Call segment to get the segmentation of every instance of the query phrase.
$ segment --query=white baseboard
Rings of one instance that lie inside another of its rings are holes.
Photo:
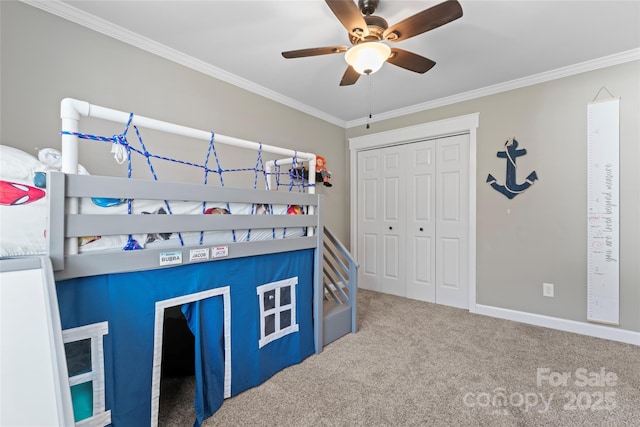
[[[631,344],[640,346],[640,332],[621,329],[615,327],[599,325],[547,316],[480,304],[476,304],[476,308],[475,313],[492,317],[504,319],[564,331]]]

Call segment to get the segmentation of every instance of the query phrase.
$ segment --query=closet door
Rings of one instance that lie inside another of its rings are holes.
[[[358,152],[358,239],[359,287],[460,308],[468,308],[468,190],[469,135],[455,136],[397,146]]]
[[[469,300],[468,277],[468,254],[469,228],[468,207],[469,195],[468,183],[469,135],[465,134],[439,139],[436,144],[436,162],[437,166],[435,204],[436,219],[435,230],[436,243],[435,247],[436,295],[436,303],[461,308],[468,308]]]
[[[406,209],[407,229],[407,291],[406,296],[410,298],[432,302],[436,302],[435,273],[435,257],[436,223],[435,219],[436,141],[430,140],[407,145],[406,165],[407,179],[406,189],[407,193]]]
[[[358,151],[357,167],[358,173],[357,204],[357,213],[358,229],[357,233],[358,255],[358,284],[360,288],[379,291],[379,255],[380,237],[379,233],[381,217],[380,213],[381,177],[380,150]]]
[[[406,178],[404,169],[405,155],[405,147],[398,146],[358,152],[358,237],[359,287],[404,296],[406,295],[405,272],[404,262],[406,245],[404,241],[405,231],[404,207],[406,202],[405,185]]]
[[[382,165],[381,177],[382,187],[382,218],[380,232],[382,246],[379,255],[379,264],[382,268],[380,280],[380,291],[391,294],[402,296],[406,296],[406,268],[405,257],[406,243],[406,222],[405,217],[406,193],[405,146],[394,146],[381,149],[380,153]]]

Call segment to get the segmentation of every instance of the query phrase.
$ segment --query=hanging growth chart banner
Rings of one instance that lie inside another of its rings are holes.
[[[611,99],[589,104],[587,111],[588,130],[587,134],[588,144],[588,186],[588,209],[587,216],[588,238],[587,242],[588,262],[588,295],[587,320],[612,325],[619,325],[619,99]]]

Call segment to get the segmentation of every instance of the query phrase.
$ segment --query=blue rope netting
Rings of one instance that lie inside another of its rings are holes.
[[[305,187],[312,186],[304,176],[305,169],[303,167],[302,163],[298,163],[297,152],[296,150],[292,159],[292,163],[288,173],[289,178],[288,183],[288,191],[292,192],[293,188],[298,188],[298,191],[303,192]],[[281,175],[286,175],[286,173],[281,172],[281,167],[275,160],[276,176],[276,189],[281,186],[279,179]],[[286,227],[283,229],[282,238],[286,238]],[[287,214],[292,207],[289,204],[287,207]],[[303,207],[300,207],[301,210],[300,214],[305,214]],[[275,238],[275,229],[272,238]]]
[[[224,187],[223,174],[235,172],[254,172],[253,189],[257,188],[259,174],[263,177],[265,184],[267,183],[270,175],[275,175],[276,189],[286,184],[281,184],[281,176],[288,176],[288,192],[296,189],[300,192],[311,186],[304,176],[304,169],[298,161],[296,151],[290,170],[282,172],[280,166],[275,161],[275,172],[266,172],[262,156],[262,144],[260,143],[254,168],[234,168],[226,169],[222,168],[214,143],[215,135],[212,131],[205,158],[204,164],[200,164],[171,158],[150,153],[147,149],[137,126],[132,124],[134,114],[130,113],[129,118],[122,133],[109,137],[77,132],[61,131],[61,135],[71,135],[83,139],[101,142],[106,142],[123,147],[126,152],[127,170],[127,178],[131,179],[133,170],[132,159],[132,152],[145,158],[151,174],[154,180],[159,181],[156,173],[151,158],[175,163],[204,170],[204,185],[208,184],[208,177],[210,173],[215,173],[219,176],[220,185]],[[143,248],[130,234],[123,250],[138,250]],[[140,148],[133,147],[126,138],[131,126],[134,129]],[[127,213],[131,216],[133,199],[127,199]],[[212,153],[216,164],[216,169],[209,168],[209,161]],[[170,204],[167,200],[163,201],[169,215],[173,214]],[[271,205],[261,206],[268,214],[273,214],[273,209]],[[251,207],[251,214],[255,214],[260,206],[253,203]],[[204,231],[200,231],[199,245],[203,244]],[[181,232],[177,232],[180,243],[184,247],[184,242]],[[202,214],[208,209],[206,200],[202,205]],[[231,230],[234,244],[236,241],[236,230]],[[250,241],[251,228],[247,232],[246,240]],[[231,213],[230,202],[226,202],[227,211]],[[275,228],[272,228],[272,238],[275,239]],[[286,237],[286,228],[284,228],[282,238]],[[288,204],[287,212],[293,207]]]

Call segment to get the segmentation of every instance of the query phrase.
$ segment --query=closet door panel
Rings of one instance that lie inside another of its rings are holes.
[[[380,176],[381,172],[379,152],[375,151],[364,151],[358,153],[358,169],[360,177],[358,181],[358,233],[357,237],[359,250],[358,255],[358,262],[360,266],[358,270],[358,285],[362,288],[372,290],[379,290],[379,267],[380,249],[379,222],[381,218],[380,211],[381,202],[380,197]]]
[[[442,255],[443,261],[441,265],[441,278],[442,282],[439,286],[457,289],[460,287],[460,277],[459,273],[460,261],[460,239],[454,238],[442,238],[440,241],[440,249],[439,251]]]
[[[399,184],[399,176],[385,178],[384,217],[385,224],[388,224],[388,230],[383,230],[384,234],[383,261],[384,268],[383,277],[392,281],[398,281],[400,276],[399,242],[400,238],[398,231],[400,228],[400,209],[398,203],[399,194],[401,190]],[[390,291],[392,293],[400,294],[400,290],[394,286]]]
[[[377,234],[364,234],[363,239],[364,243],[363,250],[363,262],[360,263],[364,271],[364,274],[370,276],[377,276],[377,259],[376,255],[377,251]]]
[[[433,239],[429,237],[416,236],[412,241],[413,245],[411,249],[412,257],[414,259],[420,260],[423,262],[413,262],[409,274],[414,283],[419,286],[426,287],[433,286],[433,277],[434,273],[433,266],[433,258],[434,254],[432,249],[433,245]]]
[[[459,135],[438,140],[436,147],[437,166],[436,191],[436,279],[436,303],[463,308],[468,308],[468,285],[467,281],[468,235],[468,135]]]
[[[378,211],[377,206],[378,202],[377,191],[377,186],[378,182],[374,179],[369,179],[364,181],[364,187],[363,214],[363,219],[371,223],[376,222],[378,218]]]
[[[382,205],[383,216],[379,230],[384,246],[380,252],[379,264],[385,268],[380,278],[380,290],[387,293],[404,296],[406,295],[406,287],[405,278],[406,274],[405,263],[405,246],[399,242],[404,242],[405,228],[404,208],[406,203],[405,146],[395,146],[381,149],[380,153],[383,166],[381,173],[383,182]]]
[[[384,183],[385,184],[384,191],[384,221],[388,223],[398,224],[400,220],[399,209],[400,211],[399,202],[400,193],[401,189],[399,184],[400,180],[399,176],[386,177]]]
[[[460,222],[462,213],[460,207],[461,182],[460,171],[439,174],[441,181],[440,185],[441,191],[444,192],[441,205],[440,216],[441,222],[447,222],[455,224]]]
[[[436,165],[435,140],[430,140],[407,145],[406,161],[407,187],[406,213],[407,225],[407,297],[433,302],[435,301],[435,180]]]
[[[399,236],[393,235],[386,235],[384,242],[384,275],[385,279],[397,280],[400,276],[400,270],[399,259],[397,255],[399,251]]]

